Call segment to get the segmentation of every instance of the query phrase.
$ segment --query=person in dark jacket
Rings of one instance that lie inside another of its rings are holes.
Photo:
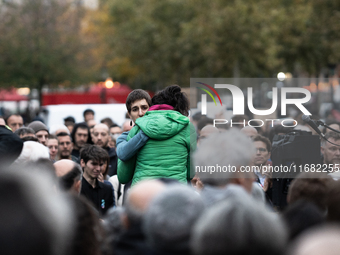
[[[124,229],[121,235],[114,242],[114,251],[116,255],[123,255],[144,254],[142,255],[152,254],[151,251],[146,242],[146,238],[142,226],[143,218],[145,214],[148,209],[150,204],[155,197],[161,192],[166,189],[166,185],[158,180],[145,180],[132,187],[128,194],[124,212],[125,216],[123,221]]]
[[[105,157],[107,157],[107,152],[102,148],[98,146],[94,145],[88,145],[83,148],[80,153],[80,157],[81,159],[80,164],[83,169],[83,174],[82,183],[81,194],[91,201],[96,209],[103,215],[107,212],[107,210],[114,206],[113,189],[111,185],[103,183],[97,180],[100,174],[101,176],[101,169],[104,163]]]
[[[23,148],[23,141],[15,134],[5,126],[5,122],[1,117],[0,120],[0,167],[7,166],[14,162],[19,156]]]
[[[71,136],[73,144],[73,146],[72,155],[77,158],[80,158],[80,149],[84,147],[86,143],[87,144],[92,144],[92,142],[90,132],[88,125],[84,122],[76,123],[72,131]]]

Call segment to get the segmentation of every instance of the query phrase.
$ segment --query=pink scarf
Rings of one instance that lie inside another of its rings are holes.
[[[166,104],[157,104],[159,105],[154,105],[150,107],[148,111],[161,110],[174,110],[174,107]]]

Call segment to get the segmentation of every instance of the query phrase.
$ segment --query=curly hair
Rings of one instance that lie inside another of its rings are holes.
[[[167,104],[173,106],[175,110],[186,116],[190,115],[189,114],[189,102],[187,96],[182,92],[181,91],[181,87],[177,85],[171,85],[156,94],[152,99],[152,105],[163,104]]]

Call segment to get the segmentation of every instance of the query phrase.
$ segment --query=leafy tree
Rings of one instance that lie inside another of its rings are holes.
[[[36,88],[41,92],[43,85],[55,85],[62,84],[66,85],[75,84],[87,79],[91,74],[84,66],[89,63],[86,62],[87,54],[83,52],[85,50],[81,35],[81,20],[83,15],[83,11],[79,5],[71,5],[67,1],[57,0],[26,0],[19,4],[5,2],[1,7],[0,20],[0,55],[2,56],[0,60],[0,84],[3,86],[28,86],[32,88]]]

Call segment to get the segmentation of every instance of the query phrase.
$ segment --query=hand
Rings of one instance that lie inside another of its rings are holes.
[[[200,179],[196,174],[193,179],[191,181],[192,186],[198,191],[201,191],[204,187],[204,185]]]
[[[268,190],[269,184],[268,178],[265,178],[265,180],[262,189],[263,187],[263,191],[266,192]]]
[[[104,182],[104,177],[102,173],[101,172],[97,179],[98,181],[103,182]]]

